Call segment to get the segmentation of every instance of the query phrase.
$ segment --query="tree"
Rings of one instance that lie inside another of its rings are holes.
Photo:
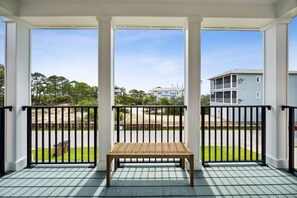
[[[39,105],[44,104],[45,95],[47,83],[47,78],[43,74],[36,72],[32,74],[31,75],[31,87],[32,101],[33,105]]]
[[[209,106],[210,104],[210,95],[208,94],[204,95],[201,95],[201,105],[204,106]]]

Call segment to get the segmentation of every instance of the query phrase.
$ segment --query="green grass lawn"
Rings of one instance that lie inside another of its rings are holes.
[[[223,146],[225,147],[222,147],[222,157],[221,154],[221,147],[217,147],[216,150],[217,161],[227,161],[227,146]],[[214,161],[215,159],[215,147],[213,146],[210,147],[210,160],[209,157],[209,148],[207,145],[205,148],[205,160],[208,161]],[[233,160],[237,161],[239,158],[239,154],[238,150],[239,148],[238,146],[234,147],[235,149],[234,156],[234,160],[233,157],[233,147],[229,146],[229,149],[228,158],[230,161]],[[257,156],[256,152],[252,152],[252,159],[251,159],[250,150],[246,149],[246,160],[252,160],[256,160],[256,156]],[[240,160],[245,160],[245,149],[241,147],[240,152]],[[202,152],[200,154],[200,159],[202,159]],[[261,155],[258,155],[258,159],[261,159]],[[202,149],[200,150],[202,151]]]
[[[89,148],[85,147],[83,149],[83,161],[88,161],[88,149]],[[81,148],[77,148],[77,160],[79,163],[82,159],[82,150]],[[75,148],[71,148],[70,151],[70,161],[75,161]],[[49,150],[50,149],[46,148],[44,150],[44,161],[49,161]],[[90,151],[89,155],[90,161],[94,161],[94,147],[90,147]],[[38,161],[42,161],[42,150],[40,147],[38,150]],[[55,161],[55,157],[53,154],[55,153],[55,149],[53,147],[51,150],[51,161]],[[64,161],[66,161],[67,162],[69,158],[69,152],[65,152],[67,153],[64,153]],[[36,150],[32,150],[32,153],[33,157],[32,161],[35,161]],[[61,155],[57,157],[57,160],[60,161],[62,160],[62,155]]]

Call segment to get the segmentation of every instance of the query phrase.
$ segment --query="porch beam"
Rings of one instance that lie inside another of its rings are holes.
[[[287,162],[288,158],[287,150],[288,146],[287,125],[287,113],[281,110],[281,105],[287,104],[288,100],[288,25],[291,21],[291,19],[279,19],[263,29],[264,39],[264,104],[271,105],[271,111],[267,111],[266,132],[267,130],[266,141],[266,162],[271,165],[277,168],[286,168],[288,164]]]
[[[185,96],[184,94],[185,105],[187,105],[187,110],[185,113],[185,137],[186,143],[194,155],[194,170],[201,170],[202,166],[200,159],[200,110],[201,78],[201,27],[202,17],[193,17],[188,19],[185,28]]]
[[[98,57],[99,69],[98,68],[99,74],[99,82],[98,86],[99,92],[98,102],[99,106],[98,111],[99,119],[98,117],[99,129],[98,140],[99,146],[97,170],[106,170],[106,154],[112,147],[114,138],[113,137],[114,132],[113,127],[114,123],[113,116],[112,107],[114,103],[114,33],[115,29],[112,23],[112,18],[109,16],[101,16],[97,17],[99,30],[99,53]]]
[[[13,107],[12,113],[7,113],[6,128],[6,171],[12,171],[19,170],[25,167],[27,162],[27,141],[26,112],[23,112],[21,108],[24,105],[30,105],[31,101],[30,77],[31,71],[30,65],[31,47],[31,30],[22,24],[6,18],[4,18],[5,26],[5,70],[5,105]]]

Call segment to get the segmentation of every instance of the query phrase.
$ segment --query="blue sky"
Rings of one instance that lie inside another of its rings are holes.
[[[177,86],[182,86],[184,82],[184,31],[176,30],[117,30],[115,37],[115,84],[119,86],[124,87],[128,90],[135,88],[147,91],[152,88],[158,86],[166,87]],[[40,72],[47,76],[54,75],[62,75],[71,80],[83,81],[91,85],[97,85],[98,79],[98,30],[32,30],[32,72]],[[229,31],[202,31],[201,39],[202,51],[202,93],[205,94],[209,92],[209,83],[207,79],[215,75],[234,69],[258,69],[263,68],[263,40],[261,32]],[[289,58],[290,70],[297,70],[297,21],[295,18],[289,28],[290,53]],[[4,63],[4,27],[2,22],[0,22],[0,63]]]

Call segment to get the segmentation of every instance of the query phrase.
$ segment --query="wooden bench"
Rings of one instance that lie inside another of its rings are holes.
[[[117,142],[109,152],[107,153],[106,158],[107,177],[106,186],[109,187],[110,185],[110,166],[113,159],[114,161],[114,169],[117,170],[118,160],[124,158],[181,158],[181,165],[184,170],[185,168],[185,159],[187,159],[189,163],[190,167],[190,184],[193,188],[194,182],[194,156],[192,152],[181,142],[167,143],[121,143]]]

